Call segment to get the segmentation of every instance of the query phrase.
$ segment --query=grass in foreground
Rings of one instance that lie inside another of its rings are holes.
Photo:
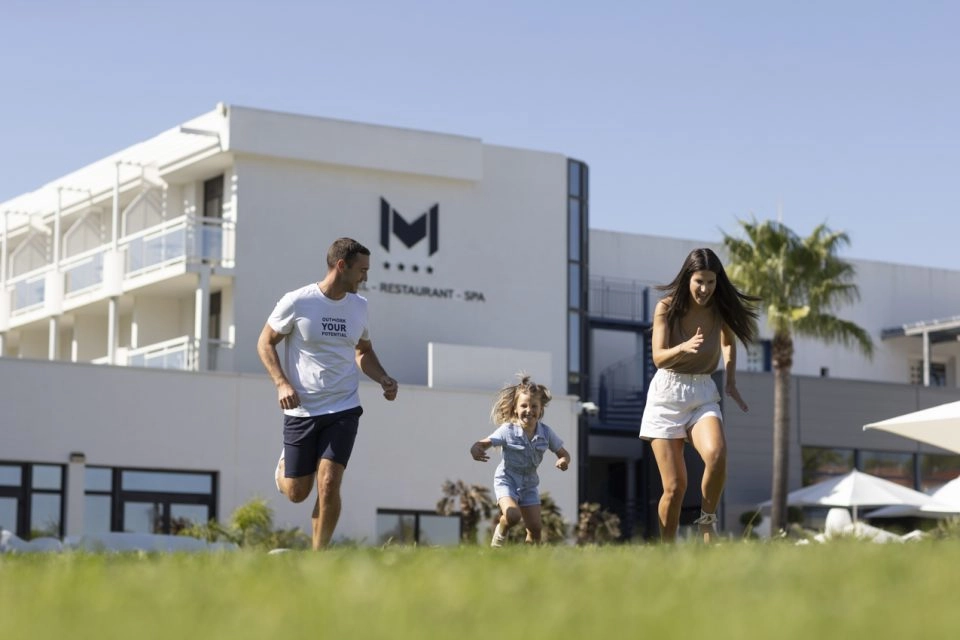
[[[800,547],[783,544],[729,544],[717,547],[652,545],[591,548],[336,548],[321,554],[294,552],[278,555],[251,552],[181,555],[141,555],[48,554],[0,556],[0,627],[5,638],[139,638],[388,638],[607,638],[644,636],[651,638],[954,638],[960,619],[955,592],[960,564],[960,540],[897,545],[883,545],[853,541]]]

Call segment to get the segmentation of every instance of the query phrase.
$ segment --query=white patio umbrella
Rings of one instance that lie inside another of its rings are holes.
[[[885,431],[942,448],[953,452],[960,453],[960,401],[944,404],[880,421],[864,425],[863,430],[874,429]]]
[[[854,469],[846,475],[840,476],[791,492],[787,494],[787,504],[798,506],[817,506],[852,507],[854,523],[857,519],[858,507],[897,505],[923,506],[931,501],[930,496],[895,483]],[[760,506],[768,506],[771,501],[766,501]]]
[[[960,477],[957,477],[930,494],[930,502],[922,506],[896,505],[882,508],[870,513],[870,518],[916,517],[939,518],[946,518],[960,514]]]

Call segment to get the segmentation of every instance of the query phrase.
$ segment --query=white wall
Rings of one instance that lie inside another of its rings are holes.
[[[236,507],[259,495],[268,499],[278,526],[298,526],[309,533],[312,503],[291,504],[277,493],[272,476],[282,444],[282,419],[273,387],[266,375],[196,373],[9,359],[0,359],[0,402],[4,409],[0,432],[0,460],[66,464],[71,452],[84,452],[87,464],[158,469],[212,471],[220,473],[219,517],[225,521]],[[475,463],[467,451],[473,442],[494,430],[487,417],[497,389],[470,391],[434,390],[404,384],[393,404],[381,398],[378,387],[365,381],[360,388],[365,411],[343,489],[344,507],[337,536],[373,542],[377,508],[435,509],[444,479],[459,480],[491,487],[495,462]],[[567,473],[558,472],[547,458],[541,468],[542,489],[551,493],[569,521],[575,520],[577,504],[575,464]],[[544,420],[559,433],[575,460],[577,455],[575,398],[559,395],[549,406]]]
[[[428,386],[432,388],[459,389],[482,389],[497,388],[518,382],[516,376],[521,372],[530,376],[532,380],[553,389],[557,385],[552,379],[552,359],[550,353],[515,349],[501,349],[490,347],[475,347],[430,343],[428,347],[429,361]]]
[[[348,234],[372,250],[370,275],[365,294],[369,301],[373,344],[388,371],[402,382],[426,384],[428,341],[551,352],[553,360],[553,380],[566,380],[566,161],[563,156],[487,146],[483,148],[483,178],[480,182],[239,156],[235,166],[238,183],[238,247],[235,297],[238,369],[245,371],[261,370],[253,346],[267,316],[283,292],[321,279],[325,273],[325,250],[334,239]],[[380,198],[384,198],[410,223],[436,204],[439,208],[439,250],[430,257],[425,239],[408,249],[394,236],[387,251],[380,244]],[[450,291],[451,298],[397,293],[403,286]],[[484,300],[467,301],[468,290],[481,293]]]

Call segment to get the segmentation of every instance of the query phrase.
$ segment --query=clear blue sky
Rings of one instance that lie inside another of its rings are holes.
[[[0,158],[0,202],[212,109],[217,102],[472,136],[489,143],[558,152],[585,161],[591,166],[591,225],[597,228],[715,241],[738,230],[737,219],[778,217],[802,235],[821,222],[852,236],[844,256],[960,270],[960,2],[931,0],[683,1],[535,0],[439,1],[141,0],[2,0],[0,7]]]

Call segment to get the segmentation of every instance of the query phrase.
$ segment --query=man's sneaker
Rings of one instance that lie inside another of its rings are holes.
[[[505,534],[503,532],[501,525],[498,523],[495,529],[491,543],[491,547],[498,548],[503,546],[507,539]]]
[[[275,470],[275,481],[278,492],[283,493],[281,486],[282,469],[281,468],[284,462],[284,450],[282,450]]]

